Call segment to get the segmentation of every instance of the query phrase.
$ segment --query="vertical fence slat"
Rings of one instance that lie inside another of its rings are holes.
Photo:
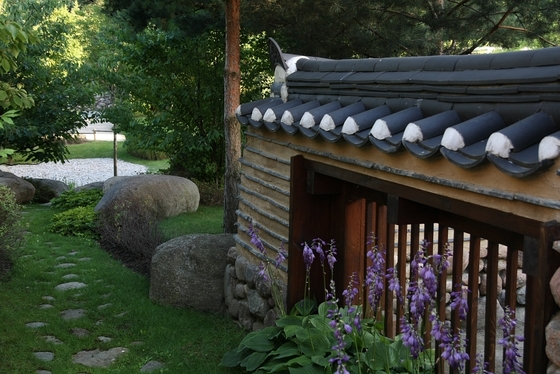
[[[485,349],[485,360],[488,364],[488,371],[495,372],[496,333],[497,296],[498,264],[498,243],[489,241],[488,244],[487,269],[487,287],[486,304],[485,327],[485,341],[484,345]]]
[[[406,280],[409,275],[406,271],[406,263],[407,241],[407,225],[402,225],[402,224],[398,226],[398,269],[397,273],[399,278],[399,282],[403,295],[406,293]],[[401,329],[401,325],[400,321],[404,314],[404,306],[401,301],[397,300],[396,327],[397,335]]]
[[[437,294],[437,312],[440,317],[440,320],[444,320],[445,316],[446,296],[446,285],[447,271],[442,271],[441,278],[439,284],[439,288]],[[449,233],[449,227],[439,224],[438,231],[438,254],[443,255],[446,253]],[[436,374],[444,373],[444,363],[440,359],[436,365]],[[436,345],[435,349],[435,353],[436,357],[440,357],[442,351],[440,347]]]
[[[480,242],[480,238],[471,234],[469,245],[469,271],[468,286],[469,292],[467,296],[469,309],[466,324],[466,331],[467,345],[466,350],[469,355],[470,359],[466,364],[466,373],[470,373],[474,367],[477,350],[477,327],[478,321],[477,316],[478,312],[479,282]]]

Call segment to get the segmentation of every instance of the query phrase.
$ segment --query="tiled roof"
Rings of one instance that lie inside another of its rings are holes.
[[[292,135],[299,133],[310,138],[322,137],[329,142],[345,141],[357,147],[371,146],[387,153],[406,151],[422,159],[443,155],[452,164],[465,169],[472,168],[484,162],[490,162],[502,172],[515,177],[525,177],[549,168],[560,155],[560,47],[514,52],[481,55],[329,60],[282,54],[275,43],[271,41],[271,58],[273,63],[288,71],[296,70],[287,75],[283,84],[273,86],[276,96],[258,101],[241,104],[236,113],[241,124],[267,128],[270,132],[283,131]]]

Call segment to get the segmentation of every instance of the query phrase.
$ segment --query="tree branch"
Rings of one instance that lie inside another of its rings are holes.
[[[497,32],[505,21],[513,11],[515,7],[510,7],[502,16],[502,18],[491,28],[487,34],[482,37],[476,42],[468,49],[460,54],[464,54],[463,55],[472,53],[472,52],[486,40],[496,32]]]

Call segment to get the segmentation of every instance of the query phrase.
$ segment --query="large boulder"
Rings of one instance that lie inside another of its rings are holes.
[[[135,176],[126,176],[114,177],[107,180],[104,185],[104,195],[95,208],[95,212],[101,212],[118,207],[126,208],[130,204],[134,204],[151,211],[158,218],[165,218],[175,216],[182,213],[197,211],[199,205],[200,195],[197,187],[193,182],[188,179],[176,176],[164,175],[137,175]]]
[[[232,234],[198,234],[179,237],[171,240],[158,246],[152,259],[150,275],[150,299],[161,304],[184,308],[192,308],[196,310],[215,313],[225,312],[224,289],[224,281],[228,250],[236,244]]]
[[[31,178],[27,180],[35,187],[34,201],[40,203],[45,203],[49,202],[54,198],[59,196],[65,191],[69,190],[69,186],[65,183],[61,181],[50,179],[41,179]]]
[[[21,204],[26,203],[32,201],[35,194],[35,187],[29,182],[21,178],[10,172],[0,171],[0,185],[3,185],[9,188],[14,192],[17,203]]]

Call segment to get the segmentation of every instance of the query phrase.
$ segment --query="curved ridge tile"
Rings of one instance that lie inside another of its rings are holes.
[[[487,139],[491,134],[504,128],[506,125],[502,118],[497,112],[491,111],[468,120],[446,129],[441,140],[441,147],[440,151],[444,157],[454,164],[463,168],[471,168],[480,164],[486,160],[486,145]]]
[[[349,116],[363,112],[366,108],[362,102],[357,102],[346,106],[345,106],[335,111],[324,115],[319,125],[319,132],[327,141],[334,142],[338,141],[342,136],[342,128],[345,121]]]
[[[267,102],[254,107],[249,118],[249,123],[255,127],[259,128],[263,125],[263,121],[262,121],[264,113],[270,108],[274,106],[279,105],[283,103],[282,99],[278,98],[274,98]]]
[[[311,109],[321,106],[319,100],[313,100],[303,104],[290,109],[284,111],[280,121],[281,126],[285,132],[291,135],[295,134],[299,128],[299,122],[304,113]]]
[[[455,111],[449,110],[408,124],[403,134],[402,143],[407,150],[417,157],[422,158],[427,158],[433,156],[439,149],[441,145],[441,140],[446,129],[462,121]]]
[[[280,123],[283,113],[287,110],[303,104],[302,100],[298,98],[273,107],[267,109],[263,116],[263,121],[265,125],[270,131],[275,132],[281,127]]]

